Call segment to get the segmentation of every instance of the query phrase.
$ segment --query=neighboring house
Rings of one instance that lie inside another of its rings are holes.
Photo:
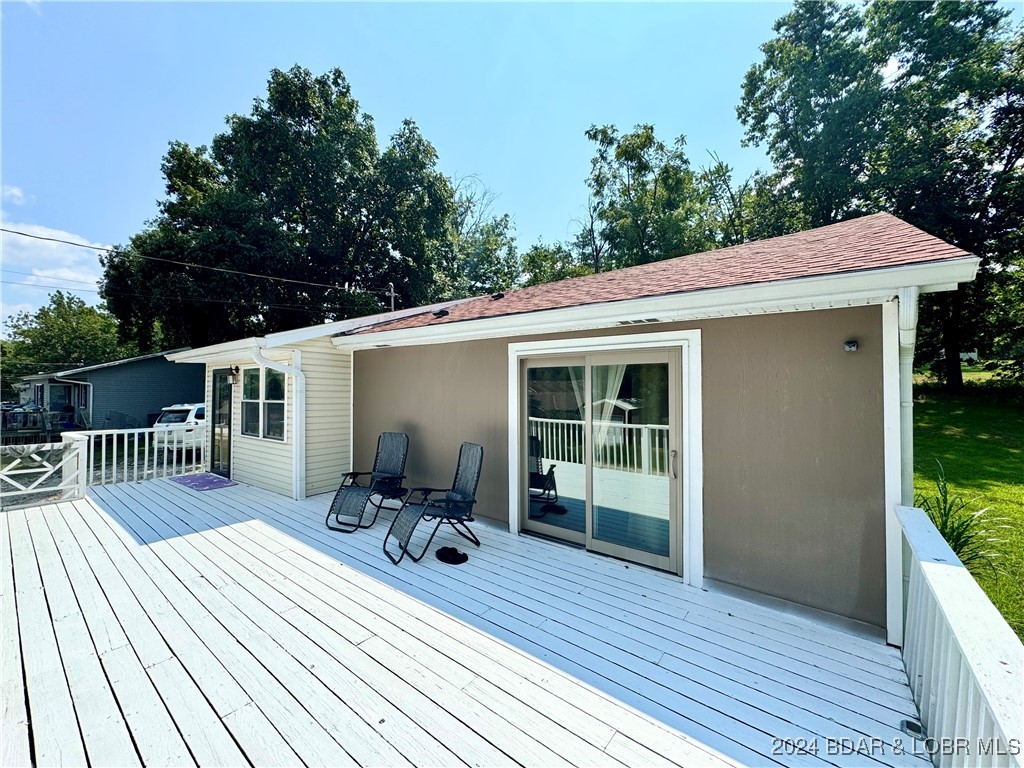
[[[891,643],[901,640],[903,603],[902,540],[895,507],[912,501],[912,364],[919,294],[952,290],[975,277],[979,259],[891,216],[879,214],[792,235],[462,302],[345,321],[171,354],[169,360],[206,364],[207,400],[220,405],[223,435],[220,470],[233,478],[296,497],[335,490],[343,470],[368,468],[381,430],[405,431],[411,438],[408,485],[449,484],[460,442],[477,441],[486,449],[477,513],[519,532],[533,532],[675,573],[690,585],[749,590],[886,629]],[[527,436],[540,436],[546,461],[555,464],[561,508],[553,515],[534,510],[528,492]],[[608,427],[616,403],[642,403],[626,423]],[[572,409],[579,402],[584,419],[550,418],[552,407]]]
[[[25,377],[24,383],[32,388],[29,401],[46,411],[57,413],[74,408],[79,427],[98,429],[108,428],[147,427],[163,407],[177,403],[202,401],[204,372],[189,367],[177,366],[167,361],[165,355],[187,351],[179,349],[56,372]]]

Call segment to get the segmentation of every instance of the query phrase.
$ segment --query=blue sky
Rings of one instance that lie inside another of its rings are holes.
[[[2,4],[2,170],[4,226],[96,245],[123,243],[153,217],[163,192],[159,166],[169,140],[208,143],[230,113],[249,111],[253,98],[264,93],[269,70],[300,64],[318,73],[340,66],[364,110],[373,116],[382,143],[409,116],[436,147],[444,173],[476,176],[498,195],[495,210],[513,215],[520,244],[568,239],[586,200],[585,180],[593,151],[582,133],[593,123],[613,123],[623,128],[650,121],[665,140],[685,133],[693,162],[704,164],[711,149],[746,174],[766,164],[761,150],[740,148],[741,131],[735,116],[742,77],[787,4],[566,5],[160,4]],[[89,287],[57,278],[93,281],[101,272],[94,252],[3,235],[3,317],[18,309],[34,309],[47,301],[47,290],[10,285],[14,282]]]
[[[742,132],[735,115],[743,74],[759,57],[758,46],[772,36],[771,24],[790,7],[787,3],[569,4],[473,4],[71,3],[4,3],[2,9],[2,170],[4,226],[94,245],[123,243],[153,217],[164,190],[158,166],[170,140],[207,144],[230,113],[248,112],[254,98],[264,93],[269,70],[300,64],[317,73],[340,66],[364,110],[373,116],[382,144],[406,116],[414,119],[439,153],[441,170],[450,175],[474,175],[498,195],[495,209],[513,215],[521,247],[570,238],[587,196],[584,182],[593,152],[583,133],[593,123],[628,127],[648,121],[665,141],[685,133],[693,164],[705,164],[712,150],[744,176],[768,165],[762,149],[740,147]],[[47,291],[10,282],[89,287],[100,273],[95,252],[4,235],[2,316],[46,303]],[[96,293],[80,295],[95,303]]]

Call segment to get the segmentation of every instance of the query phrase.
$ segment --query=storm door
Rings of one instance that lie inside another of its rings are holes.
[[[213,371],[212,391],[213,401],[210,405],[210,417],[208,423],[210,434],[210,469],[214,473],[230,479],[232,394],[232,375],[230,370],[223,369]]]

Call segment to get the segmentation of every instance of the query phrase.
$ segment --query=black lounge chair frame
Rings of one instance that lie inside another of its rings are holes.
[[[360,529],[370,527],[375,523],[385,501],[404,498],[408,490],[402,486],[408,450],[409,439],[406,433],[386,432],[379,435],[373,468],[370,472],[346,472],[325,518],[325,524],[328,529],[345,533],[352,533]],[[367,523],[367,507],[373,507],[373,517]],[[359,478],[370,475],[368,485],[361,485]]]
[[[542,444],[538,436],[530,435],[528,445],[528,470],[529,474],[528,491],[531,504],[538,502],[542,504],[538,512],[534,513],[531,506],[530,518],[537,519],[551,512],[558,514],[565,514],[564,508],[558,507],[558,495],[555,474],[555,465],[551,463],[546,474],[543,470]]]
[[[458,534],[476,546],[480,547],[480,541],[467,525],[475,520],[472,515],[482,465],[483,449],[480,445],[466,442],[461,446],[454,480],[450,489],[419,487],[412,489],[392,523],[383,541],[383,551],[395,566],[407,555],[415,562],[421,560],[428,550],[442,523],[447,523]],[[415,530],[421,520],[436,523],[427,540],[418,554],[412,552],[409,545]],[[395,537],[399,550],[397,557],[388,550],[388,540]],[[443,493],[444,497],[430,497]]]

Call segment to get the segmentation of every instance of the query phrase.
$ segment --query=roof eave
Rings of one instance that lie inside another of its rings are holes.
[[[893,298],[901,287],[918,286],[923,293],[953,290],[960,284],[974,280],[981,259],[970,256],[940,261],[688,292],[442,323],[414,328],[376,331],[331,339],[335,347],[355,350],[391,346],[407,346],[513,336],[524,336],[607,327],[638,321],[675,322],[741,315],[755,315],[882,303]]]
[[[177,363],[207,363],[230,362],[240,359],[248,359],[252,350],[262,348],[265,339],[254,337],[197,348],[164,356],[170,361]]]

